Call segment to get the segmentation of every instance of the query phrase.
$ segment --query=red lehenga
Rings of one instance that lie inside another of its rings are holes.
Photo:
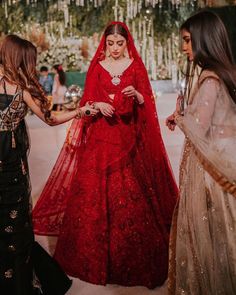
[[[129,67],[122,73],[120,84],[116,86],[112,84],[110,75],[98,61],[104,59],[105,38],[103,37],[99,47],[88,71],[82,105],[89,101],[101,101],[111,103],[115,108],[115,114],[112,118],[99,115],[94,118],[73,121],[69,134],[49,179],[33,212],[33,217],[35,233],[43,235],[58,235],[55,257],[66,272],[70,275],[95,284],[102,284],[113,283],[127,286],[142,285],[151,288],[163,284],[167,277],[169,232],[173,210],[176,202],[178,191],[171,170],[161,136],[160,130],[151,89],[146,70],[134,46],[132,38],[129,33],[128,51],[130,56],[133,60]],[[122,95],[121,90],[132,84],[143,96],[145,100],[144,104],[140,105],[132,99]],[[114,100],[110,101],[109,94],[115,94]]]

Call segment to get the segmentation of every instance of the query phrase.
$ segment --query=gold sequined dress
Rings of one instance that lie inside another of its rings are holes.
[[[188,106],[185,111],[184,116],[177,117],[177,123],[186,136],[180,172],[180,199],[174,215],[172,228],[170,249],[169,286],[169,295],[231,295],[236,294],[236,152],[236,106],[223,83],[213,72],[203,71],[200,76],[191,93]]]

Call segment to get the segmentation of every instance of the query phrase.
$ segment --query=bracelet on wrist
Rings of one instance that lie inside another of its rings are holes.
[[[100,110],[99,107],[98,107],[96,102],[93,103],[93,108],[96,110]]]
[[[136,95],[136,101],[139,103],[137,104],[141,104],[140,105],[144,103],[144,99],[143,95],[141,95],[136,89],[135,91],[136,93],[135,97]],[[141,101],[140,99],[141,97]]]
[[[173,113],[175,123],[177,124],[177,120],[181,117],[183,117],[183,115],[182,114],[178,112],[174,112],[174,115]]]

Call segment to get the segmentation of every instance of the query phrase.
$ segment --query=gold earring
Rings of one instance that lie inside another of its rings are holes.
[[[129,56],[128,49],[126,48],[123,54],[124,57],[129,58]]]
[[[108,59],[110,56],[111,56],[108,50],[106,50],[105,55]]]

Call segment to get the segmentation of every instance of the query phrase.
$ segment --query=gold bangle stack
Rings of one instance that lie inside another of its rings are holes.
[[[90,107],[96,110],[100,110],[99,109],[96,105],[98,104],[95,102],[91,104]]]

